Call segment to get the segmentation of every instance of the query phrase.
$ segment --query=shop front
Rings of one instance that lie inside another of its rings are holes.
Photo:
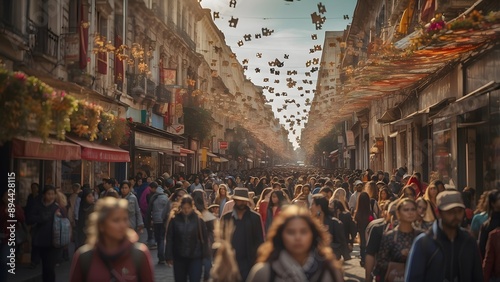
[[[10,171],[14,171],[18,182],[16,186],[17,188],[17,198],[20,202],[21,206],[25,206],[28,195],[31,193],[31,183],[39,183],[41,187],[49,184],[58,187],[66,188],[61,173],[62,164],[66,162],[76,161],[81,159],[81,155],[80,146],[64,141],[60,141],[50,138],[44,142],[43,140],[37,137],[16,137],[9,145],[5,145],[1,150],[9,150],[13,161],[9,166],[11,166]]]
[[[63,161],[61,166],[62,176],[62,186],[67,187],[65,191],[67,193],[71,192],[70,188],[72,183],[90,184],[91,187],[95,187],[101,183],[103,178],[114,178],[121,181],[126,179],[126,163],[130,162],[130,156],[129,152],[118,147],[115,147],[75,137],[67,137],[67,139],[75,144],[79,145],[81,152],[81,160]]]

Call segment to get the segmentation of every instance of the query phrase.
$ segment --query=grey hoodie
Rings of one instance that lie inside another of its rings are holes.
[[[152,222],[155,224],[166,223],[170,209],[170,202],[167,195],[165,194],[163,189],[159,186],[156,190],[156,193],[151,196],[149,204],[151,208],[151,212]]]

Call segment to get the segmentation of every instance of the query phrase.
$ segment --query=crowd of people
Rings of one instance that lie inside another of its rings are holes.
[[[173,267],[175,281],[344,281],[342,262],[352,260],[354,243],[360,243],[360,265],[365,268],[365,281],[500,281],[500,190],[485,191],[478,198],[474,188],[466,187],[460,192],[437,179],[426,183],[419,173],[408,174],[403,167],[391,173],[383,172],[338,170],[332,171],[283,167],[269,170],[215,173],[205,169],[198,175],[163,175],[154,180],[143,172],[120,183],[114,179],[103,179],[102,183],[92,189],[89,185],[73,184],[73,194],[66,196],[52,186],[46,186],[40,194],[37,185],[33,185],[24,213],[19,212],[19,219],[33,226],[32,263],[42,262],[43,281],[55,281],[55,265],[66,251],[51,244],[53,216],[68,217],[71,223],[73,242],[78,249],[73,256],[70,281],[154,281],[153,263]],[[147,232],[147,241],[139,244],[139,234]],[[151,249],[157,249],[158,258],[151,258]]]

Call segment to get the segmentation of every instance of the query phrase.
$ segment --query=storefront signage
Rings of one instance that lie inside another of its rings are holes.
[[[354,134],[352,130],[348,130],[347,129],[346,134],[347,147],[355,146],[355,143]]]
[[[185,126],[182,124],[175,124],[173,125],[172,125],[167,128],[167,132],[177,135],[181,135],[184,134]]]
[[[64,41],[65,39],[64,45],[65,43],[64,49],[65,47],[64,56],[64,60],[67,62],[75,62],[79,60],[80,51],[80,47],[79,42],[80,44],[78,33],[74,33],[76,34],[69,34],[65,37]]]
[[[181,146],[179,145],[173,145],[173,151],[176,153],[180,153],[181,151]]]
[[[173,149],[173,145],[172,140],[171,140],[164,138],[139,132],[135,132],[135,146],[140,147],[153,149],[158,150],[171,150]]]
[[[226,150],[228,147],[228,142],[226,141],[220,141],[219,144],[219,149],[224,150]]]

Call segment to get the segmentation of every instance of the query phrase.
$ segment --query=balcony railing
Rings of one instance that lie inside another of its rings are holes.
[[[58,58],[59,50],[59,36],[52,31],[46,26],[41,27],[36,25],[33,21],[29,20],[29,28],[32,29],[35,37],[34,40],[34,52],[37,53],[49,56],[54,58]]]
[[[156,99],[156,83],[149,79],[147,79],[147,83],[146,94],[148,97],[155,97]]]
[[[132,73],[128,73],[126,74],[127,80],[127,94],[131,96],[137,96],[142,94],[143,96],[145,93],[146,85],[145,80],[143,75],[136,74]]]
[[[157,94],[157,98],[159,102],[166,103],[170,103],[171,101],[172,93],[164,86],[160,84],[161,85],[158,85],[156,90]]]

